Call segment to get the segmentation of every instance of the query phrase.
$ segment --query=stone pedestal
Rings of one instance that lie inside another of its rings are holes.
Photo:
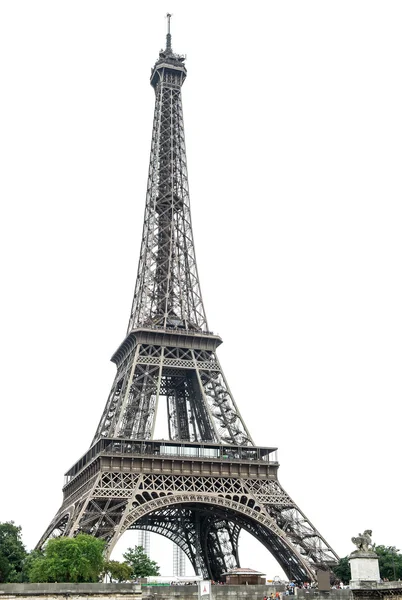
[[[349,557],[349,562],[351,570],[351,575],[350,588],[358,588],[365,582],[379,582],[380,578],[378,558],[377,554],[373,551],[354,551]]]

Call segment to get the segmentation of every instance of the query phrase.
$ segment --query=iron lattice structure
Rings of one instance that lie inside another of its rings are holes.
[[[117,366],[117,374],[89,451],[66,474],[63,504],[39,542],[39,548],[53,535],[73,536],[82,531],[106,539],[108,555],[126,529],[139,529],[162,534],[177,544],[187,556],[198,574],[217,580],[223,572],[239,565],[238,545],[241,528],[247,530],[269,549],[290,579],[315,580],[317,569],[329,569],[339,558],[280,485],[277,478],[276,449],[256,447],[236,405],[216,354],[221,338],[209,331],[202,298],[195,256],[190,210],[181,91],[187,73],[183,57],[172,52],[170,30],[166,45],[152,71],[151,82],[156,95],[144,223],[135,293],[126,337],[112,358]],[[163,397],[167,404],[169,441],[154,440],[155,419],[159,402]]]

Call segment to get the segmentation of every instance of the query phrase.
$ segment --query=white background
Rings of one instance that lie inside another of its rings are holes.
[[[173,50],[187,54],[188,77],[183,92],[193,222],[200,277],[210,328],[225,339],[218,354],[234,395],[257,444],[279,446],[280,482],[341,557],[352,551],[351,536],[371,527],[376,543],[402,547],[399,508],[402,487],[400,474],[402,294],[401,277],[402,40],[401,31],[402,4],[398,1],[349,0],[216,2],[68,0],[2,0],[0,7],[0,87],[1,309],[0,518],[22,525],[25,544],[31,550],[60,505],[63,473],[88,449],[116,371],[109,358],[124,337],[132,299],[141,236],[154,101],[148,77],[165,39],[165,12],[172,11]],[[274,576],[281,572],[262,545],[245,540],[240,549],[242,564]],[[171,573],[171,552],[154,538],[152,554],[167,575]],[[128,533],[118,548],[135,543]]]

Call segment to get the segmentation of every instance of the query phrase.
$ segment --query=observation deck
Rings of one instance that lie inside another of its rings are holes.
[[[175,328],[171,327],[167,328],[147,326],[148,327],[137,327],[130,332],[112,356],[111,361],[118,366],[136,344],[145,344],[169,346],[184,348],[215,351],[222,341],[220,336],[212,332],[193,329],[186,329],[179,327]]]
[[[247,476],[252,477],[253,473],[259,478],[276,478],[276,474],[279,464],[277,460],[277,448],[273,447],[238,446],[213,443],[164,440],[136,440],[113,438],[101,438],[65,473],[65,485],[63,489],[65,493],[75,479],[81,479],[80,475],[87,471],[89,477],[100,470],[112,470],[131,472],[172,472],[201,473],[207,475]],[[194,467],[195,462],[199,465]]]

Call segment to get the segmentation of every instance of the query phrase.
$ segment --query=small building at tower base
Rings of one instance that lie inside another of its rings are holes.
[[[261,573],[249,568],[234,568],[222,574],[222,578],[224,582],[229,585],[254,585],[258,584],[265,585],[266,583],[266,574]]]

